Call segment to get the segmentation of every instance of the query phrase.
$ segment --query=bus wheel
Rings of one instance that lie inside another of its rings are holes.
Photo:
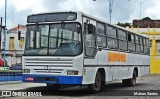
[[[100,91],[101,90],[101,86],[102,80],[101,73],[98,71],[95,78],[95,83],[93,84],[88,85],[88,89],[94,93],[96,93]]]
[[[53,90],[59,90],[60,89],[60,85],[58,84],[47,84],[49,83],[46,84],[48,89]]]
[[[133,74],[133,75],[131,79],[128,79],[122,80],[123,85],[126,86],[135,86],[136,84],[136,73],[134,69]]]

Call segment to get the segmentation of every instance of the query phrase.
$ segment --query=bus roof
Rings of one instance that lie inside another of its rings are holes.
[[[85,13],[78,11],[76,12],[79,13],[79,12],[83,14],[85,16],[94,20],[96,20],[102,23],[104,23],[108,25],[110,25],[123,30],[136,34],[140,36],[142,36],[148,38],[146,35],[138,34],[140,33],[132,32],[132,31],[122,27],[108,22],[95,17],[93,17]]]
[[[80,11],[69,11],[66,10],[62,11],[58,11],[50,12],[38,13],[30,15],[28,16],[37,15],[44,14],[57,13],[61,13],[70,12],[74,12],[80,15],[83,15],[84,16],[92,19],[98,21],[102,23],[104,23],[108,25],[110,25],[123,30],[136,34],[140,36],[142,36],[148,38],[146,35],[138,34],[140,33],[132,32],[132,31],[127,29],[114,24],[108,22],[95,17],[89,15]]]

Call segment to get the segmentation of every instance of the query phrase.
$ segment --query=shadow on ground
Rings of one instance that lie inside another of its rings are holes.
[[[80,86],[76,86],[72,87],[74,86],[63,85],[59,91],[51,90],[53,89],[48,89],[47,87],[43,86],[37,87],[33,87],[22,90],[25,91],[38,92],[42,92],[42,95],[45,96],[116,96],[114,95],[119,96],[133,96],[134,91],[134,86],[133,88],[129,87],[125,87],[121,84],[123,83],[110,83],[103,87],[103,90],[98,93],[94,93],[94,95],[90,90],[86,89],[89,87],[85,86],[79,87]],[[135,87],[138,87],[143,85],[147,83],[138,83]]]

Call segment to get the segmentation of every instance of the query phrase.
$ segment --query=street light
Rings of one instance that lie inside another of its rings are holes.
[[[110,20],[110,24],[112,20],[112,12],[114,0],[108,0],[109,4],[109,8]],[[92,0],[95,1],[97,0]],[[131,0],[127,0],[129,1]]]
[[[140,2],[140,20],[141,18],[142,6],[143,2]]]

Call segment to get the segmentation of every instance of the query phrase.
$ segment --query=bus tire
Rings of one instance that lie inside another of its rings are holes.
[[[136,77],[136,71],[134,69],[133,74],[133,75],[131,79],[126,79],[122,80],[123,86],[130,86],[131,87],[136,85],[136,79],[137,75]]]
[[[97,71],[95,79],[95,83],[93,84],[88,85],[89,92],[90,90],[92,93],[96,93],[100,91],[101,90],[102,82],[102,77],[100,72],[98,71]]]
[[[48,89],[53,90],[59,90],[60,89],[60,85],[58,84],[47,84],[49,83],[46,84]]]

